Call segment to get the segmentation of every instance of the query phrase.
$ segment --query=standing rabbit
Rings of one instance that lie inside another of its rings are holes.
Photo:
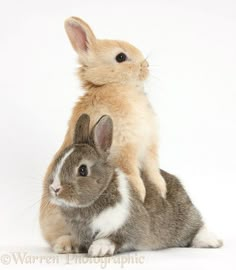
[[[145,186],[139,172],[142,171],[153,185],[154,192],[159,193],[164,199],[166,194],[166,184],[159,170],[158,147],[157,129],[155,115],[144,91],[144,82],[148,75],[148,64],[140,51],[129,43],[121,41],[109,40],[101,40],[97,39],[88,25],[80,19],[75,17],[72,17],[65,21],[65,28],[72,45],[76,52],[78,53],[80,66],[78,74],[81,80],[85,93],[75,105],[64,141],[50,165],[47,171],[45,179],[50,175],[56,159],[73,141],[73,136],[76,122],[79,116],[86,112],[91,118],[90,129],[98,120],[104,114],[110,115],[114,122],[113,143],[110,149],[109,162],[116,167],[119,167],[125,173],[132,184],[142,202],[144,201],[146,195]],[[40,222],[43,234],[46,240],[53,246],[57,243],[63,243],[66,238],[68,231],[64,220],[57,208],[49,203],[49,199],[45,191],[42,198],[40,220]]]
[[[60,253],[75,252],[87,252],[91,256],[101,256],[112,255],[118,252],[134,250],[152,250],[173,247],[209,247],[214,248],[222,246],[222,242],[207,230],[198,211],[192,203],[186,192],[177,178],[164,171],[161,172],[167,183],[167,196],[165,200],[155,191],[154,184],[145,176],[143,177],[147,194],[144,204],[140,201],[138,193],[126,174],[119,168],[113,167],[109,160],[109,153],[112,143],[112,119],[108,116],[104,116],[96,123],[91,132],[89,132],[89,115],[83,114],[79,119],[75,129],[73,144],[67,147],[57,159],[47,180],[47,191],[52,202],[59,206],[70,229],[69,245],[63,246],[55,246],[53,250]]]

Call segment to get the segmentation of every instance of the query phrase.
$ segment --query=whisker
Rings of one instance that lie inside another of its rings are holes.
[[[154,68],[160,68],[160,66],[159,65],[155,65],[149,64],[149,67]]]
[[[160,81],[160,78],[155,75],[154,74],[150,72],[150,76],[154,78],[159,81]]]
[[[36,201],[35,201],[31,204],[27,206],[19,213],[19,217],[21,217],[25,214],[30,210],[36,206],[36,205],[40,206],[41,201],[44,201],[42,200],[48,197],[48,194],[44,194],[44,195],[39,198],[41,199],[39,199]],[[42,205],[43,207],[43,204]]]
[[[46,200],[48,201],[42,203],[41,205],[41,209],[40,209],[43,214],[45,212],[47,208],[50,203],[50,200]]]
[[[145,59],[146,60],[150,57],[151,53],[150,51],[146,56]]]

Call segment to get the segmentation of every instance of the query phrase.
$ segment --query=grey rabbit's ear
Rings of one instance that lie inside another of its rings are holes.
[[[103,115],[98,121],[93,128],[91,133],[91,137],[94,145],[97,150],[101,153],[107,153],[108,155],[111,145],[112,145],[113,127],[113,122],[110,116],[106,115]]]
[[[73,142],[75,144],[88,143],[89,137],[89,129],[90,119],[89,115],[85,114],[82,114],[77,121],[74,133],[74,137]]]

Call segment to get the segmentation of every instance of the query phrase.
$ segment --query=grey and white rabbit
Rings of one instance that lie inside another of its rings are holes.
[[[71,247],[56,252],[87,252],[91,256],[103,256],[112,255],[118,252],[133,250],[153,250],[174,247],[183,247],[216,248],[222,246],[222,241],[217,239],[215,235],[209,232],[206,228],[200,214],[193,204],[180,182],[176,177],[164,171],[160,171],[167,184],[167,196],[165,200],[156,191],[151,182],[143,175],[147,195],[144,204],[125,174],[118,168],[112,167],[109,162],[109,152],[112,142],[113,123],[111,118],[105,115],[97,122],[89,134],[89,127],[90,117],[84,113],[77,122],[74,135],[74,144],[66,148],[56,162],[48,181],[48,191],[50,195],[51,202],[59,206],[65,218],[71,229]]]

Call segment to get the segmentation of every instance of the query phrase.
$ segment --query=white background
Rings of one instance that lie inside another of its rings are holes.
[[[21,250],[34,250],[34,254],[48,252],[47,246],[41,237],[38,225],[38,210],[43,176],[52,157],[62,142],[73,104],[82,93],[75,74],[76,56],[66,36],[63,25],[64,19],[73,15],[81,17],[90,24],[98,38],[124,39],[140,48],[150,63],[151,75],[145,87],[153,106],[159,117],[161,145],[160,153],[161,167],[180,177],[196,205],[201,211],[209,227],[224,239],[225,245],[221,250],[208,250],[174,249],[149,253],[144,253],[146,261],[143,267],[154,265],[162,269],[216,268],[235,269],[236,265],[234,260],[236,235],[235,231],[236,225],[235,209],[236,205],[236,128],[235,124],[236,110],[236,2],[228,0],[168,1],[143,0],[129,1],[54,0],[48,1],[0,0],[0,126],[1,130],[0,151],[0,209],[1,213],[0,228],[0,243],[2,251],[11,250],[17,246]],[[128,267],[139,267],[133,264]]]

